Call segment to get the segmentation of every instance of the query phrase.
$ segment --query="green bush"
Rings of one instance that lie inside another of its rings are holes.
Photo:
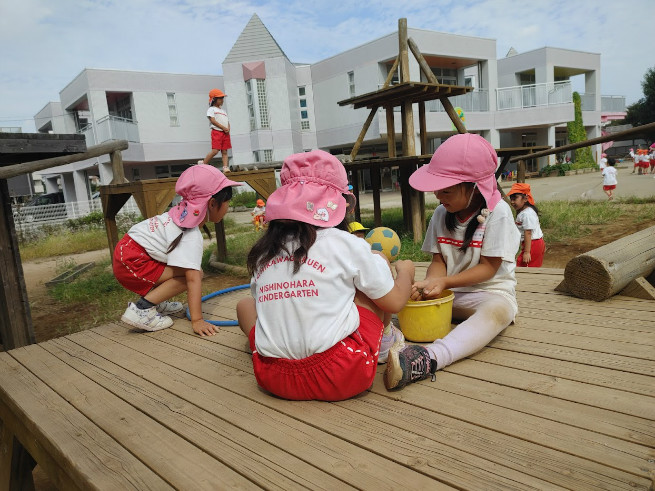
[[[230,207],[244,206],[248,208],[254,208],[256,204],[257,196],[256,192],[241,192],[234,194],[230,202]]]
[[[104,219],[102,211],[94,211],[85,216],[79,218],[71,219],[67,220],[65,223],[68,228],[72,230],[77,230],[85,227],[96,226],[102,226],[104,223]]]

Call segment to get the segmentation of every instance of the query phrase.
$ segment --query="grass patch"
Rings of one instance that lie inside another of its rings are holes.
[[[601,202],[584,200],[571,202],[561,201],[540,202],[538,206],[540,213],[540,223],[547,242],[551,243],[564,242],[568,239],[573,239],[585,236],[591,233],[590,225],[599,225],[610,222],[621,216],[624,212],[621,207],[606,201]]]
[[[71,231],[68,229],[64,229],[59,232],[47,233],[35,241],[31,241],[27,243],[19,243],[20,254],[23,261],[27,261],[40,258],[61,256],[108,248],[107,236],[104,228],[92,228],[90,229]]]

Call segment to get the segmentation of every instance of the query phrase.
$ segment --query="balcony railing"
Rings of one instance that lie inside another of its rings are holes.
[[[489,92],[485,89],[480,89],[457,96],[450,97],[448,98],[454,107],[460,107],[465,112],[489,112]],[[426,101],[426,110],[433,112],[445,112],[445,109],[439,100]]]
[[[547,83],[499,88],[496,90],[498,110],[507,110],[528,108],[533,107],[572,103],[572,87],[569,81],[562,82]]]
[[[626,112],[625,96],[601,96],[601,113],[619,113]]]
[[[596,94],[592,93],[580,93],[581,103],[581,111],[594,111],[597,109],[596,104]]]
[[[95,145],[112,140],[126,140],[130,142],[140,142],[137,122],[125,118],[109,115],[98,120],[93,124],[89,124],[77,132],[85,135],[87,146]]]

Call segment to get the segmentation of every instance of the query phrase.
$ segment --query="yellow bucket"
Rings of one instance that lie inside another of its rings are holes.
[[[398,314],[401,331],[407,340],[415,342],[433,342],[435,339],[442,338],[451,331],[452,311],[454,296],[453,292],[449,290],[444,290],[437,298],[428,300],[416,301],[409,301]]]

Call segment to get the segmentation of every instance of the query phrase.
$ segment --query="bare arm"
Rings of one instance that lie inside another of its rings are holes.
[[[524,235],[523,263],[528,264],[531,260],[531,254],[532,230],[525,230]]]
[[[229,122],[227,127],[220,124],[214,117],[208,116],[208,118],[213,125],[219,128],[223,131],[227,133],[229,133]]]
[[[405,305],[410,296],[412,283],[414,279],[414,263],[410,260],[400,260],[394,263],[396,270],[396,278],[392,290],[382,297],[373,300],[374,304],[386,312],[395,313],[399,312]]]
[[[185,277],[187,285],[187,298],[192,327],[195,333],[203,336],[216,334],[216,330],[214,326],[203,319],[202,312],[202,290],[201,286],[202,278],[202,272],[197,270],[187,269],[185,273]]]

